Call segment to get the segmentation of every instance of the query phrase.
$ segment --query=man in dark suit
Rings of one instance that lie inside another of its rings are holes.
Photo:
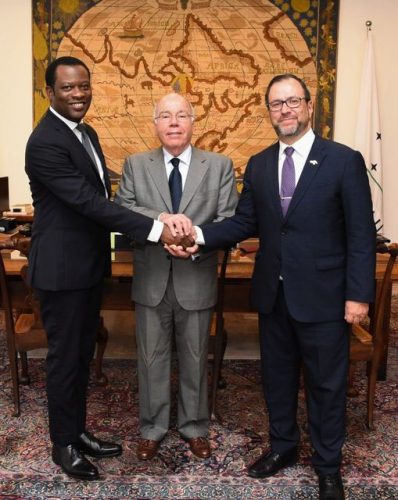
[[[260,246],[256,257],[252,286],[252,301],[259,313],[262,371],[265,398],[269,413],[271,449],[249,467],[249,476],[257,478],[271,476],[282,468],[296,463],[298,456],[299,432],[296,417],[300,372],[303,367],[308,409],[308,425],[314,452],[311,460],[319,477],[320,499],[342,499],[344,492],[340,473],[341,451],[345,436],[346,387],[349,356],[349,324],[364,320],[374,296],[375,238],[370,191],[364,161],[359,153],[343,145],[322,139],[314,134],[310,124],[313,108],[310,94],[303,81],[291,74],[276,76],[267,87],[266,100],[272,124],[280,141],[250,159],[244,177],[244,187],[235,216],[222,222],[203,226],[203,236],[198,229],[197,242],[212,248],[228,246],[251,236],[259,236]],[[174,248],[174,253],[183,257],[186,252]]]
[[[102,151],[95,130],[81,122],[90,106],[92,95],[89,70],[82,61],[71,57],[63,57],[53,61],[46,70],[46,90],[52,106],[30,136],[26,150],[26,171],[29,177],[35,213],[29,259],[29,280],[40,302],[42,318],[48,338],[47,373],[47,389],[52,458],[70,476],[82,479],[98,479],[98,470],[85,456],[85,454],[99,458],[116,456],[123,452],[120,445],[99,440],[86,430],[86,394],[89,377],[89,366],[94,353],[95,341],[99,325],[101,299],[104,276],[110,273],[110,229],[123,232],[142,244],[148,240],[157,242],[161,234],[164,240],[171,236],[163,224],[110,202],[110,183]]]

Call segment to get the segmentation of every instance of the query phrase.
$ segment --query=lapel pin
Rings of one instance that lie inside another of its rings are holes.
[[[319,164],[318,163],[317,160],[311,160],[308,162],[312,164],[311,165],[315,166]]]

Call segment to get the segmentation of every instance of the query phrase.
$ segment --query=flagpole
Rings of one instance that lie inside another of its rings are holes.
[[[369,179],[372,196],[375,226],[378,233],[382,233],[383,227],[382,178],[382,158],[381,143],[382,137],[378,104],[376,76],[374,56],[372,39],[373,35],[371,20],[367,20],[365,24],[367,32],[367,37],[359,97],[358,116],[357,121],[355,143],[356,149],[360,151],[364,158]]]

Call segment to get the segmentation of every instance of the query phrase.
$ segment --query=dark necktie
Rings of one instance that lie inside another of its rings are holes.
[[[104,187],[106,197],[108,198],[108,194],[107,189],[105,185],[105,181],[102,178],[94,153],[93,148],[89,139],[88,133],[85,125],[81,123],[76,128],[81,132],[82,136],[82,143],[84,147],[89,155],[92,161],[100,176],[101,181]]]
[[[295,189],[295,169],[294,162],[292,156],[294,149],[293,147],[287,147],[284,152],[285,154],[285,159],[282,167],[280,196],[283,215],[286,215],[289,206]]]
[[[173,164],[173,169],[169,177],[169,185],[170,191],[173,210],[173,213],[178,213],[178,211],[182,195],[182,178],[181,174],[179,170],[179,162],[180,162],[179,158],[173,158],[169,161]]]
[[[86,127],[85,125],[81,123],[75,128],[81,132],[82,136],[82,143],[87,152],[92,160],[95,166],[96,168],[97,166],[97,162],[96,162],[94,153],[89,138]]]

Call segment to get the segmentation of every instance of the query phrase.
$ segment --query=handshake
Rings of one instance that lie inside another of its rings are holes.
[[[173,256],[183,258],[187,258],[198,251],[198,246],[195,242],[196,236],[196,232],[189,218],[182,214],[170,214],[164,213],[159,216],[159,220],[165,224],[160,239],[167,251]]]

